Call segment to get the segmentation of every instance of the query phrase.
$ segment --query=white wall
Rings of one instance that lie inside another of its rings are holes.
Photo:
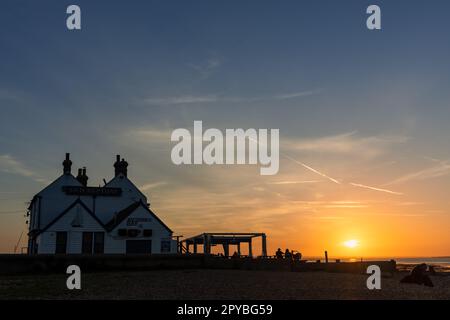
[[[95,212],[97,217],[105,224],[112,219],[114,214],[126,208],[135,202],[142,201],[143,203],[147,203],[147,199],[128,178],[120,174],[119,176],[115,177],[109,182],[107,183],[106,187],[117,188],[121,188],[122,192],[120,197],[104,197],[100,196],[96,198]]]
[[[126,253],[126,240],[152,240],[152,253],[161,253],[161,240],[170,240],[171,242],[171,253],[176,253],[176,241],[171,240],[171,233],[156,219],[144,208],[140,206],[114,229],[105,239],[105,253]],[[133,238],[118,237],[118,229],[129,229],[131,228],[140,229],[141,231],[140,236]],[[137,219],[146,219],[150,221],[139,222],[137,226],[130,226],[126,223],[131,219]],[[142,233],[144,229],[152,229],[152,237],[143,237]]]
[[[126,253],[126,240],[152,240],[152,253],[161,253],[161,241],[166,240],[171,241],[171,249],[170,253],[177,253],[176,241],[171,240],[171,233],[142,206],[139,207],[113,230],[108,234],[100,224],[79,204],[69,211],[47,230],[38,236],[38,254],[55,254],[56,232],[67,231],[67,254],[80,254],[82,249],[82,232],[105,232],[104,254],[122,254]],[[138,237],[134,238],[118,237],[118,229],[125,229],[133,228],[140,229],[141,233]],[[149,220],[140,222],[135,226],[131,226],[127,225],[129,219],[144,219]],[[75,227],[71,225],[77,216],[81,216],[82,223],[82,227]],[[142,233],[144,229],[152,229],[152,237],[143,237]]]
[[[40,227],[42,229],[46,226],[76,200],[79,196],[70,196],[65,194],[62,190],[62,186],[82,186],[72,175],[62,175],[51,184],[39,193],[40,199],[36,199],[35,204],[32,209],[33,221],[33,226],[31,227],[39,228],[37,224],[39,219],[39,207],[40,209]]]
[[[102,226],[79,204],[76,205],[47,230],[39,236],[39,240],[38,253],[45,254],[55,254],[56,232],[67,231],[67,253],[76,254],[80,254],[82,246],[82,232],[103,232],[104,230]],[[71,225],[77,215],[81,215],[82,227],[74,227]]]

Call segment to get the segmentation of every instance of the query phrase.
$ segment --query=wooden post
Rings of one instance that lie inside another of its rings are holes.
[[[266,236],[265,234],[262,234],[262,255],[263,257],[267,257],[267,251]]]
[[[224,251],[224,255],[225,257],[229,257],[229,245],[228,243],[224,243],[223,246]]]
[[[328,253],[329,252],[325,251],[325,263],[328,263]]]
[[[237,244],[237,250],[238,256],[241,256],[241,252],[240,243],[239,241]]]
[[[204,254],[210,254],[211,252],[211,239],[209,234],[205,234],[204,237]]]
[[[248,245],[249,243],[249,257],[252,257],[253,253],[252,255],[252,239],[250,238]]]

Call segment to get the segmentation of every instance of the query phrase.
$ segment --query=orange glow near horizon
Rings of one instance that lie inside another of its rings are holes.
[[[284,168],[289,174],[270,178],[256,175],[251,166],[232,167],[200,167],[191,169],[193,175],[202,173],[205,177],[214,177],[211,183],[193,185],[160,184],[149,190],[144,190],[148,197],[153,211],[178,235],[188,237],[205,232],[264,232],[267,236],[267,252],[273,256],[278,248],[299,251],[306,257],[323,257],[326,250],[330,258],[372,258],[449,256],[450,240],[449,228],[450,218],[447,210],[450,206],[444,192],[422,193],[418,186],[409,189],[405,186],[394,188],[405,194],[398,195],[341,185],[326,181],[315,182],[315,174],[296,176],[294,169]],[[22,215],[16,217],[4,215],[0,247],[1,252],[12,252],[22,231],[25,227]],[[256,255],[261,253],[261,240],[255,239],[252,252]],[[26,246],[26,230],[18,247]],[[145,182],[130,178],[139,187]],[[176,167],[173,174],[185,169]],[[244,245],[241,249],[244,255],[247,249]],[[215,250],[219,252],[223,249],[218,246]]]

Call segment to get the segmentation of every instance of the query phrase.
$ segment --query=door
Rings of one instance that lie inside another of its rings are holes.
[[[151,254],[151,250],[152,244],[151,240],[127,240],[126,243],[126,253],[129,254]]]

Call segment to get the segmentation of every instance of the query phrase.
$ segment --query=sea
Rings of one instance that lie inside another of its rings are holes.
[[[450,272],[450,259],[449,255],[444,257],[403,257],[399,258],[391,257],[364,258],[341,258],[340,261],[345,262],[350,262],[363,261],[380,261],[395,260],[398,266],[404,266],[403,269],[407,270],[411,269],[415,265],[423,263],[431,265],[437,269],[441,272]],[[334,261],[337,259],[330,259],[330,261]],[[310,260],[315,260],[314,258]],[[323,258],[320,259],[323,260]]]

